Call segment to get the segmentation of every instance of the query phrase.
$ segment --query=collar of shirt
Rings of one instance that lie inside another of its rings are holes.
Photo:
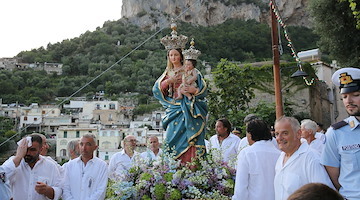
[[[273,145],[272,141],[270,140],[261,140],[257,141],[250,146],[256,145],[254,146],[263,145]]]
[[[288,165],[298,158],[300,155],[304,153],[308,150],[309,146],[307,143],[308,142],[303,142],[300,146],[287,161],[283,167],[287,166]]]
[[[223,143],[225,140],[230,140],[235,137],[239,137],[233,134],[231,132],[227,137],[222,140]],[[217,139],[221,145],[219,138],[219,136],[217,136]]]
[[[81,155],[73,160],[76,162],[83,162],[81,159],[82,156]],[[87,162],[88,163],[93,163],[94,161],[94,157]]]
[[[126,154],[124,149],[122,149],[119,153],[123,155],[125,154],[128,155]],[[140,154],[136,151],[134,151],[134,155]]]
[[[41,155],[39,155],[39,159],[35,164],[33,168],[34,170],[35,167],[43,162],[44,162],[45,158]],[[29,164],[26,162],[25,163],[25,159],[23,157],[21,163],[22,161],[23,165],[25,165],[25,166],[30,168]]]

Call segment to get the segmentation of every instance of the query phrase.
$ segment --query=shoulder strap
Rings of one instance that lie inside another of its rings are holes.
[[[332,125],[330,126],[332,126],[334,130],[338,129],[348,124],[348,123],[344,121],[341,121],[336,123]]]

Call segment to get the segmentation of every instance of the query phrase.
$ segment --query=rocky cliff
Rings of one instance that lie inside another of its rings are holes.
[[[270,23],[269,0],[203,0],[123,0],[122,10],[121,12],[124,19],[143,28],[148,28],[153,29],[168,24],[169,20],[178,16],[181,16],[176,20],[180,20],[203,26],[210,26],[223,23],[225,21],[232,18],[248,20],[252,19],[264,23]],[[311,25],[309,14],[306,9],[307,1],[309,0],[276,0],[277,5],[283,19],[286,24],[310,27]]]

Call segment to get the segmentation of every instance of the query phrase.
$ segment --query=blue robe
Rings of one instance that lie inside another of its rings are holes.
[[[204,155],[206,150],[204,140],[206,124],[206,116],[208,112],[206,103],[204,98],[207,94],[207,86],[200,72],[198,71],[198,76],[196,81],[199,89],[199,93],[193,96],[193,97],[190,101],[184,94],[182,99],[176,100],[163,94],[161,90],[160,84],[166,75],[166,70],[154,84],[153,89],[154,98],[157,98],[166,110],[165,116],[163,120],[163,127],[166,131],[166,137],[165,141],[170,148],[174,148],[176,153],[176,158],[178,158],[186,152],[191,146],[195,146],[197,150],[197,155]]]

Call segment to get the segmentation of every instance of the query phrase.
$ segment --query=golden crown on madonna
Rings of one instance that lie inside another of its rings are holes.
[[[177,27],[177,25],[173,22],[172,21],[171,26],[172,31],[170,36],[168,35],[160,39],[161,44],[163,44],[164,45],[166,50],[177,49],[184,49],[186,44],[188,40],[187,36],[181,35],[178,36],[176,31]]]
[[[186,50],[183,51],[183,55],[185,59],[188,59],[197,60],[198,56],[202,55],[201,54],[201,51],[195,49],[194,45],[195,43],[193,37],[190,43],[190,48]]]

